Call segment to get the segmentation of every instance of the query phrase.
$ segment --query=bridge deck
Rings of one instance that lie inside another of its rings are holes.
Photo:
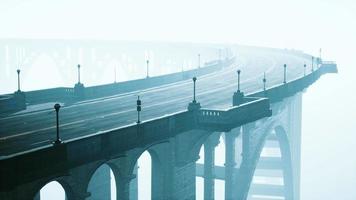
[[[142,99],[143,104],[142,119],[146,120],[186,109],[189,102],[192,98],[192,82],[188,80],[169,85],[165,85],[141,91],[102,98],[95,100],[79,102],[71,105],[65,105],[60,111],[60,134],[63,141],[85,135],[99,132],[134,123],[136,120],[136,100],[138,92]],[[53,109],[34,112],[27,112],[4,117],[0,119],[0,156],[8,155],[12,153],[18,152],[49,144],[55,139],[55,114]],[[244,51],[239,54],[239,60],[237,64],[242,70],[242,84],[241,89],[246,93],[250,93],[260,91],[262,87],[262,80],[263,72],[266,72],[267,80],[267,87],[273,85],[280,84],[283,80],[283,64],[287,62],[288,68],[288,80],[300,77],[303,73],[303,66],[304,62],[308,63],[311,62],[304,57],[288,54],[282,54],[279,52],[271,52],[267,51],[255,52]],[[198,77],[197,86],[197,99],[205,108],[225,109],[231,106],[232,96],[237,87],[236,65],[232,66],[216,73]]]

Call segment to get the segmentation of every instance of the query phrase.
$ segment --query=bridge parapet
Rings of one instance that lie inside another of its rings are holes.
[[[270,107],[269,99],[265,98],[253,97],[245,97],[243,104],[226,109],[219,110],[217,109],[201,109],[198,114],[198,123],[200,128],[215,131],[227,131],[239,126],[243,124],[251,122],[261,118],[271,116],[272,113]]]

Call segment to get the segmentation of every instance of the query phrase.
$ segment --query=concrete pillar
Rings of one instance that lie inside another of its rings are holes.
[[[35,196],[33,200],[41,200],[40,195],[40,190]]]
[[[214,165],[215,157],[215,146],[210,139],[204,145],[204,199],[207,200],[214,199],[214,169],[215,163]]]
[[[235,132],[227,132],[229,133],[225,133],[225,199],[233,199],[234,181],[234,173],[236,164],[235,157],[236,157],[235,152],[236,152],[235,147],[235,142],[238,134]]]
[[[125,176],[125,179],[130,178],[129,187],[129,199],[132,200],[137,200],[138,198],[138,180],[137,176],[138,168],[136,163],[133,173],[133,175],[131,176],[126,178]],[[118,199],[123,199],[121,198],[120,198]]]
[[[250,153],[250,134],[251,130],[250,126],[246,126],[248,125],[244,126],[243,125],[242,134],[242,158],[244,163],[249,162]]]

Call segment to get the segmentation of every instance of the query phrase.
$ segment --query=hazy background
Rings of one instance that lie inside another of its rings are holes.
[[[339,71],[339,75],[327,75],[314,85],[309,88],[303,99],[302,173],[301,190],[301,199],[306,200],[329,199],[356,200],[356,127],[356,94],[355,78],[356,56],[356,2],[351,0],[301,0],[295,1],[279,0],[261,1],[253,0],[249,1],[231,0],[202,1],[184,0],[175,1],[161,0],[140,1],[136,0],[125,1],[103,0],[98,1],[84,0],[77,1],[71,0],[54,1],[38,0],[0,0],[0,38],[84,38],[130,40],[180,41],[218,43],[233,43],[284,48],[295,48],[316,55],[321,47],[323,59],[337,60]]]

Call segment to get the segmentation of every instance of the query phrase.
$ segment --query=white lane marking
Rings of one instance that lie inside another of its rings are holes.
[[[31,144],[31,146],[32,146],[44,143],[49,142],[51,141],[47,139],[48,140],[41,141],[34,143]]]
[[[5,140],[10,139],[16,137],[27,135],[37,132],[42,131],[48,130],[56,128],[56,126],[51,126],[49,127],[44,128],[40,129],[39,129],[32,131],[28,131],[13,135],[5,136],[6,137],[1,137],[0,140]],[[58,127],[61,127],[59,128],[67,126],[74,124],[76,124],[86,121],[84,120],[80,120],[76,121],[68,123],[62,124]]]

